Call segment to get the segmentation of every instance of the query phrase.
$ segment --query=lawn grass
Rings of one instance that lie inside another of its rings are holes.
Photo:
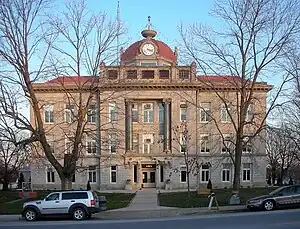
[[[0,214],[20,214],[23,204],[28,201],[42,199],[40,198],[44,197],[52,191],[37,191],[38,195],[37,198],[33,199],[20,199],[17,191],[0,191]],[[98,193],[98,195],[105,196],[106,196],[107,202],[107,210],[112,209],[122,208],[127,206],[135,195],[134,193]],[[19,200],[19,201],[12,203],[7,203],[14,200]]]
[[[190,204],[188,204],[188,192],[172,192],[170,193],[162,193],[158,194],[159,202],[161,206],[176,207],[186,208],[189,207],[207,207],[209,203],[208,195],[199,195],[195,192],[191,192]],[[240,189],[239,196],[240,196],[241,204],[244,205],[248,199],[261,195],[269,194],[275,188],[271,187],[269,188],[244,188]],[[232,189],[217,189],[212,191],[216,194],[216,196],[219,206],[224,206],[229,205],[229,200],[232,194]]]

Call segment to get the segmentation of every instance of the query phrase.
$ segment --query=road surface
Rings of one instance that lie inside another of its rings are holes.
[[[300,229],[300,209],[293,209],[291,210],[284,210],[269,212],[251,212],[243,213],[221,214],[194,216],[182,216],[171,218],[148,219],[140,220],[89,220],[77,222],[71,220],[67,221],[47,221],[27,222],[23,221],[0,223],[0,229],[47,229],[93,229],[97,228],[106,229],[161,229],[159,228],[168,229],[227,229],[237,228],[248,229]]]

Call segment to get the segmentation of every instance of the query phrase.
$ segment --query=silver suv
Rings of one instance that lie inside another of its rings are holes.
[[[90,191],[75,191],[65,191],[53,192],[48,195],[44,198],[40,200],[27,202],[23,204],[22,216],[28,221],[34,221],[39,218],[43,216],[52,215],[70,215],[73,219],[78,220],[83,220],[87,218],[90,218],[92,214],[99,212],[106,209],[106,201],[105,196],[97,196],[97,193]]]

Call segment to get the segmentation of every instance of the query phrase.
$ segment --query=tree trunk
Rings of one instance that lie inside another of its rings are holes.
[[[61,179],[61,190],[71,190],[72,188],[72,178],[68,178],[64,177],[59,179]]]
[[[233,189],[233,194],[238,194],[240,186],[240,180],[241,162],[242,148],[240,138],[240,136],[237,136],[236,144],[235,159],[234,172]]]
[[[190,182],[189,173],[187,173],[187,181],[188,195],[188,207],[190,207],[190,198],[191,200],[190,195]]]
[[[3,184],[2,190],[5,191],[7,191],[9,187],[9,182],[5,181],[1,184]]]

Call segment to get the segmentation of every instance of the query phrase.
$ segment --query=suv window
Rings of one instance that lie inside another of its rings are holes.
[[[59,200],[59,193],[55,193],[50,195],[46,198],[46,202],[47,201]]]
[[[288,188],[283,188],[285,189],[281,190],[280,194],[281,192],[282,196],[287,196],[296,194],[295,193],[295,188],[293,187],[286,187]]]
[[[78,199],[88,199],[88,196],[87,192],[71,192],[69,193],[62,193],[62,200]]]
[[[300,186],[295,186],[295,194],[299,195],[300,193]]]

